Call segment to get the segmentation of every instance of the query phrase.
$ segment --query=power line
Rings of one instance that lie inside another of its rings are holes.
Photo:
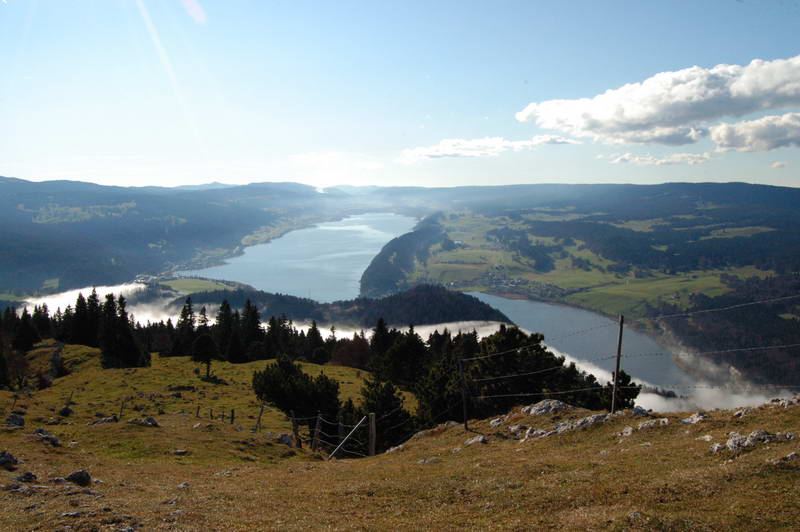
[[[594,390],[603,390],[607,388],[601,386],[595,386],[591,387],[581,388],[562,391],[547,392],[529,393],[505,394],[474,396],[473,399],[478,399],[480,400],[492,398],[517,397],[542,396],[557,395],[561,395],[578,392]]]
[[[800,298],[800,294],[795,295],[779,297],[738,304],[712,309],[706,309],[681,313],[670,314],[653,317],[647,317],[635,321],[653,321],[661,319],[680,317],[687,317],[698,314],[717,312],[755,305],[787,300],[795,298]]]
[[[564,364],[541,370],[539,370],[530,372],[515,374],[493,377],[489,377],[478,379],[472,379],[473,382],[482,382],[496,380],[533,375],[545,373],[556,370],[565,368]]]

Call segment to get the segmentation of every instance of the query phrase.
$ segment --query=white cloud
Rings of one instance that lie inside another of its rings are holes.
[[[779,169],[784,168],[786,167],[788,163],[784,161],[775,161],[770,164],[770,167],[775,169]]]
[[[677,153],[668,155],[664,157],[656,157],[649,155],[637,155],[630,153],[624,153],[624,154],[608,157],[610,163],[615,164],[623,164],[628,163],[640,166],[661,166],[683,164],[695,165],[702,164],[709,162],[712,158],[709,153],[696,154],[690,153]]]
[[[530,104],[515,115],[518,121],[534,123],[541,127],[612,144],[627,143],[657,143],[671,145],[682,145],[696,142],[708,134],[708,125],[727,116],[738,117],[755,112],[800,105],[800,55],[792,58],[769,61],[754,60],[748,65],[718,65],[709,69],[697,66],[677,71],[659,73],[639,83],[631,83],[590,98],[552,100]]]
[[[400,161],[407,164],[413,163],[428,159],[460,157],[495,157],[506,151],[518,151],[529,150],[542,145],[551,144],[582,144],[578,141],[555,135],[540,135],[528,140],[514,141],[499,137],[488,137],[477,139],[444,139],[432,146],[412,148],[403,150]]]
[[[718,151],[768,151],[783,147],[800,146],[800,113],[788,113],[788,114],[768,116],[754,120],[735,123],[726,123],[714,126],[710,130],[712,139],[717,145]]]

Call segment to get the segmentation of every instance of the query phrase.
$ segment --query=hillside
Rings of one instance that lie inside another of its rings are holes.
[[[510,319],[501,312],[472,296],[433,285],[417,285],[407,290],[380,298],[357,298],[353,300],[321,303],[308,299],[282,294],[274,294],[251,289],[219,290],[189,294],[195,305],[218,304],[226,299],[233,308],[243,308],[247,299],[258,307],[263,316],[283,316],[296,321],[306,321],[315,320],[321,324],[333,324],[337,326],[371,328],[381,317],[390,325],[406,326],[410,324],[423,325],[462,321],[494,321],[511,323]],[[177,309],[183,304],[184,298],[180,297],[171,304]]]
[[[417,529],[421,523],[437,531],[476,528],[511,530],[547,528],[629,530],[797,529],[800,519],[798,507],[800,459],[786,457],[800,450],[797,438],[786,440],[785,431],[800,432],[800,406],[764,405],[737,417],[730,411],[714,411],[695,425],[680,422],[691,413],[652,416],[628,411],[604,421],[551,436],[516,439],[509,428],[520,424],[546,430],[561,422],[581,420],[595,413],[575,408],[537,415],[515,409],[499,420],[472,420],[469,433],[460,425],[444,425],[417,435],[395,452],[364,459],[322,461],[319,456],[278,443],[267,431],[289,432],[288,423],[277,413],[268,411],[263,418],[264,432],[250,433],[257,410],[247,384],[250,371],[264,362],[234,366],[220,363],[215,370],[229,385],[202,383],[192,373],[193,364],[184,358],[157,359],[151,369],[99,370],[95,350],[69,345],[64,352],[73,374],[56,380],[55,386],[18,399],[14,408],[27,420],[24,428],[0,427],[0,450],[9,450],[20,462],[15,471],[0,471],[1,529],[10,530],[47,528],[181,530]],[[712,444],[729,442],[731,431],[746,435],[761,429],[781,437],[735,451],[710,452]],[[153,415],[161,427],[146,427],[125,423],[85,424],[116,412],[125,396],[130,396],[123,419]],[[359,386],[359,373],[345,368],[306,366],[336,377],[348,396]],[[51,480],[84,468],[98,481],[85,488]],[[236,409],[236,423],[208,420],[208,409]],[[43,427],[61,440],[63,446],[53,447],[31,432]],[[13,400],[9,392],[0,392],[0,414],[5,420]],[[72,414],[65,418],[56,413],[72,394]],[[28,470],[37,476],[36,482],[19,482],[14,479]],[[488,442],[466,445],[466,441],[482,434]],[[34,362],[44,357],[48,348],[30,354]],[[189,451],[184,457],[172,454],[177,448]],[[205,419],[194,418],[196,405]]]

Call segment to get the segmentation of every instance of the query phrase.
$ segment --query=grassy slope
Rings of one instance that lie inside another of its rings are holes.
[[[407,443],[403,451],[367,459],[324,462],[305,451],[294,452],[264,436],[205,419],[197,430],[193,414],[176,414],[175,409],[191,410],[194,404],[236,406],[243,426],[251,426],[254,407],[245,386],[254,365],[230,366],[220,364],[216,372],[231,383],[227,386],[206,385],[195,378],[186,359],[157,359],[153,369],[99,370],[94,350],[69,346],[67,355],[75,371],[51,387],[19,402],[27,407],[25,430],[0,429],[0,449],[8,449],[23,461],[18,472],[32,470],[47,489],[21,495],[0,489],[0,530],[64,527],[117,529],[132,525],[149,530],[243,530],[266,529],[417,530],[422,525],[437,530],[476,528],[527,530],[540,528],[700,530],[741,529],[796,529],[799,524],[800,461],[777,466],[766,462],[800,449],[799,440],[760,446],[738,457],[708,454],[709,443],[695,438],[709,433],[715,442],[724,442],[729,431],[745,433],[757,429],[800,432],[800,408],[763,407],[739,420],[726,411],[711,412],[711,420],[695,425],[681,425],[681,415],[670,415],[670,425],[622,438],[616,433],[643,420],[629,415],[590,429],[525,443],[503,437],[507,426],[519,422],[546,429],[556,421],[588,415],[585,411],[532,418],[515,412],[500,428],[490,428],[488,421],[472,422],[472,430],[488,435],[490,443],[450,452],[474,434],[457,425]],[[144,407],[135,415],[156,414],[158,402],[169,413],[155,416],[163,427],[147,428],[125,424],[86,426],[96,410],[110,411],[129,393],[163,393],[169,383],[197,385],[197,392],[182,392],[184,398],[136,398],[131,404]],[[73,389],[76,404],[68,425],[46,427],[61,438],[65,446],[55,449],[36,441],[29,433],[53,415],[49,407],[60,407]],[[90,491],[69,494],[46,480],[84,467],[103,482]],[[354,369],[322,368],[344,382],[345,396],[358,387]],[[267,429],[285,432],[289,426],[272,411],[264,416]],[[1,409],[9,409],[10,393],[0,392]],[[9,484],[15,474],[0,471],[0,484]],[[192,451],[186,458],[169,454],[176,447]],[[437,457],[439,462],[418,465],[419,459]],[[64,512],[82,512],[81,517],[60,517]]]
[[[467,213],[460,213],[457,217],[445,218],[443,222],[450,238],[463,244],[465,248],[449,251],[434,248],[427,264],[420,264],[412,276],[412,280],[428,279],[443,283],[459,283],[459,290],[498,291],[480,279],[481,274],[499,266],[510,277],[553,284],[568,290],[581,290],[566,297],[565,302],[610,314],[624,314],[634,317],[640,315],[645,303],[665,299],[678,304],[684,303],[691,292],[702,292],[712,297],[729,291],[719,280],[720,272],[743,277],[754,275],[764,276],[770,273],[751,267],[722,270],[708,270],[669,275],[653,271],[651,277],[637,279],[632,274],[623,276],[594,269],[588,271],[573,267],[571,258],[556,259],[556,269],[546,273],[535,272],[528,264],[515,259],[514,255],[486,238],[486,231],[505,226],[518,230],[525,226],[505,218],[493,219]],[[607,267],[612,262],[586,249],[579,249],[582,242],[578,241],[572,246],[564,247],[571,257],[586,259],[597,265]],[[649,231],[658,220],[631,222],[622,225],[634,230]],[[729,230],[718,237],[744,236],[757,233],[759,228],[742,228],[742,230]],[[547,244],[552,243],[552,239],[531,235],[532,239]],[[557,215],[555,219],[565,218]]]

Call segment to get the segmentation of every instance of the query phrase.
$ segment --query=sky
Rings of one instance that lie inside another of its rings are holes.
[[[108,0],[0,0],[0,175],[35,180],[67,179],[126,186],[295,181],[321,187],[339,184],[445,186],[526,183],[659,183],[669,181],[736,181],[800,187],[800,2],[793,0],[583,1],[561,0],[426,1]]]

